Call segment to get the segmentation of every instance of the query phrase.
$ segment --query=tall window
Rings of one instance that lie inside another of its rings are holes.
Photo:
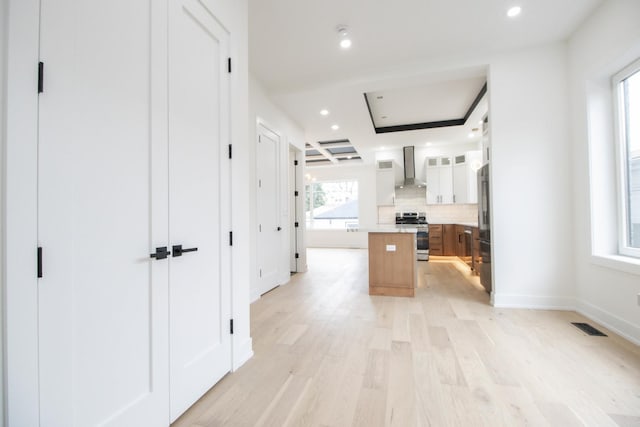
[[[354,180],[348,181],[323,182],[310,184],[306,186],[306,203],[305,208],[307,229],[354,229],[358,228],[358,182]]]
[[[620,231],[619,248],[621,254],[640,257],[640,59],[614,76],[613,80],[616,97],[617,125],[618,142],[619,188],[620,199],[619,206],[620,213],[619,218]]]

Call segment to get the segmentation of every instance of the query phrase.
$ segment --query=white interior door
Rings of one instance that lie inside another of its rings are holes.
[[[231,369],[230,323],[230,180],[228,152],[229,134],[229,77],[227,66],[229,35],[214,17],[213,13],[200,2],[187,0],[170,1],[169,28],[169,174],[170,237],[172,248],[170,275],[170,350],[171,380],[171,420],[173,421]],[[180,245],[185,249],[197,249],[177,257],[175,245]]]
[[[40,95],[38,157],[38,241],[43,250],[42,278],[38,282],[39,329],[40,426],[166,426],[169,420],[168,401],[168,315],[167,260],[151,260],[150,248],[167,244],[166,195],[166,162],[157,160],[166,149],[165,141],[151,137],[157,126],[152,99],[152,49],[156,44],[153,35],[166,13],[155,3],[139,0],[96,1],[41,0],[41,59],[44,63],[44,92]]]
[[[280,137],[260,123],[258,129],[257,166],[257,204],[258,226],[258,242],[257,249],[259,294],[263,294],[278,285],[278,277],[282,243],[282,227],[280,223],[279,208],[279,163]]]
[[[287,188],[287,192],[289,197],[289,221],[290,235],[289,240],[290,250],[290,272],[297,272],[297,260],[296,256],[297,252],[298,228],[296,225],[298,219],[295,193],[297,189],[296,179],[297,171],[296,148],[290,147],[289,150],[289,184]]]

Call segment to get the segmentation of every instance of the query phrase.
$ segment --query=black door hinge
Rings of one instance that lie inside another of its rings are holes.
[[[297,166],[298,164],[298,160],[294,160],[294,166]]]
[[[43,93],[44,79],[44,64],[43,62],[39,62],[38,67],[38,94]]]
[[[233,246],[233,233],[231,230],[229,233],[229,245],[232,246]]]
[[[41,278],[43,277],[42,260],[42,247],[38,247],[37,250],[37,278]]]
[[[298,259],[299,257],[299,253],[295,253],[295,258]]]
[[[299,196],[299,192],[297,190],[295,191],[294,192],[294,196],[297,196],[295,197]]]
[[[232,71],[232,61],[230,57],[228,59],[228,72],[231,73]]]
[[[299,227],[299,222],[295,222],[294,225],[296,228]]]
[[[232,159],[232,144],[229,144],[228,147],[228,158],[231,159]]]
[[[233,323],[233,319],[230,319],[230,334],[233,334],[234,332]]]

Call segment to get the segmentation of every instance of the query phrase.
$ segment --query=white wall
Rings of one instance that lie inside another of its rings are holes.
[[[256,189],[257,180],[256,175],[257,125],[258,120],[280,136],[280,161],[281,169],[279,173],[281,180],[280,190],[282,195],[280,209],[283,227],[282,242],[280,247],[279,284],[288,283],[290,276],[290,265],[289,267],[291,225],[289,207],[289,198],[285,196],[289,190],[289,171],[288,167],[289,153],[289,146],[291,145],[304,152],[305,142],[303,130],[291,119],[276,106],[272,102],[260,83],[250,75],[249,84],[249,124],[248,128],[249,138],[249,159],[250,169],[247,176],[251,185],[249,190],[250,208],[249,226],[251,231],[250,238],[252,251],[249,260],[249,268],[251,295],[251,302],[259,298],[258,283],[257,252],[257,235],[258,213],[256,209],[257,196]],[[301,250],[299,261],[302,271],[306,271],[306,251]],[[305,247],[304,227],[301,227],[301,248]],[[302,191],[299,197],[300,201],[304,201],[304,194]],[[298,167],[304,168],[303,161]]]
[[[376,176],[375,165],[342,165],[340,166],[327,166],[307,168],[306,174],[317,181],[356,180],[358,184],[359,227],[364,229],[374,227],[377,223],[376,190],[375,186]],[[366,232],[349,232],[345,230],[307,230],[307,247],[314,247],[368,248],[368,237]]]
[[[4,374],[5,370],[4,363],[4,291],[5,287],[4,268],[4,209],[5,205],[4,200],[4,178],[5,168],[4,159],[5,137],[5,104],[6,100],[5,96],[6,74],[5,70],[6,62],[6,32],[7,28],[6,11],[6,0],[1,0],[0,3],[0,224],[3,224],[0,228],[0,424],[5,425],[4,413],[5,403],[4,397],[5,393]]]
[[[571,167],[568,118],[566,48],[564,42],[496,57],[491,59],[489,76],[490,110],[489,116],[492,145],[491,177],[493,276],[495,287],[493,299],[497,306],[514,306],[559,308],[572,306],[574,290],[573,283],[571,211]]]
[[[640,2],[633,0],[606,1],[581,27],[569,40],[570,95],[572,115],[573,197],[574,257],[576,278],[577,310],[640,344],[640,308],[637,304],[637,296],[640,292],[640,260],[629,262],[617,256],[615,169],[614,164],[613,109],[610,77],[640,56]]]

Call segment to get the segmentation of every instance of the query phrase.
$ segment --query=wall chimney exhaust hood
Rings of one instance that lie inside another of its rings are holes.
[[[421,188],[426,186],[425,182],[416,179],[415,174],[415,154],[414,156],[415,146],[403,146],[404,170],[404,180],[403,184],[396,186],[396,188]]]

